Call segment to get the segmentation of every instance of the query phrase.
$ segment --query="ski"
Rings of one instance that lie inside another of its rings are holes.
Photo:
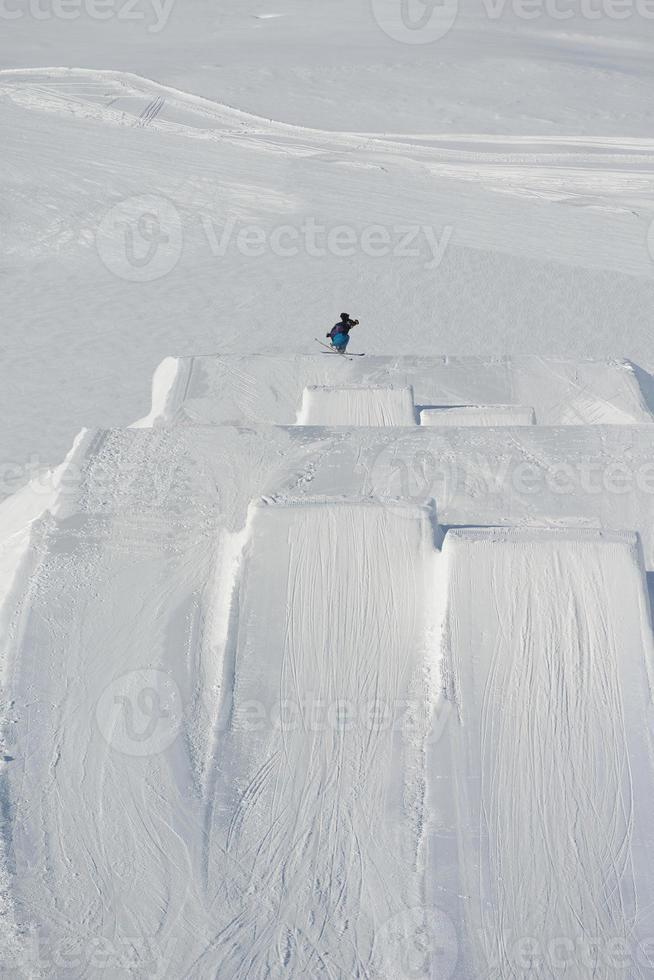
[[[351,358],[357,356],[366,356],[363,352],[341,353],[335,350],[330,350],[326,351],[319,352],[325,354],[331,354],[329,353],[337,354],[342,357]]]
[[[325,343],[317,338],[313,339],[320,344],[328,350],[329,352],[334,353],[335,349],[330,345],[325,344]]]
[[[364,356],[366,355],[361,352],[340,352],[333,347],[324,343],[320,340],[318,338],[314,338],[321,346],[325,347],[327,352],[340,355],[345,357]]]

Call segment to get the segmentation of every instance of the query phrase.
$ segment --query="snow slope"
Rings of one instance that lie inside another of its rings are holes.
[[[226,0],[218,8],[201,0],[144,0],[128,5],[117,2],[94,18],[91,3],[81,3],[56,17],[56,5],[43,3],[31,17],[29,4],[18,1],[6,6],[24,15],[4,22],[0,54],[8,69],[58,65],[137,72],[167,84],[268,117],[335,130],[498,133],[644,136],[651,126],[651,110],[646,92],[652,81],[650,21],[634,3],[612,11],[611,5],[544,4],[521,11],[520,5],[463,1],[445,6],[443,15],[456,14],[450,30],[433,40],[429,6],[411,5],[406,8],[409,24],[427,20],[425,32],[403,28],[397,7],[382,0],[359,4],[336,0],[327,7],[295,0],[272,4],[256,0]]]
[[[602,959],[596,977],[643,977],[649,912],[648,815],[654,802],[649,732],[652,643],[645,571],[653,569],[652,425],[472,427],[184,425],[88,433],[79,441],[57,494],[57,514],[37,521],[3,608],[5,647],[5,792],[12,812],[5,864],[17,948],[4,947],[4,964],[29,976],[49,976],[66,966],[78,977],[95,977],[101,968],[125,977],[306,976],[445,976],[471,980],[489,969],[508,979],[534,940],[545,953],[539,977],[593,975],[586,966],[589,937],[599,939]],[[627,942],[628,966],[616,970],[616,942]]]
[[[654,360],[651,343],[654,279],[651,19],[638,3],[590,10],[472,0],[423,7],[412,2],[139,0],[103,5],[10,0],[0,5],[1,255],[0,324],[0,975],[21,978],[330,978],[474,980],[640,980],[651,975],[652,641],[648,588],[654,577]],[[350,361],[323,354],[316,344],[344,308],[359,319]]]
[[[591,133],[579,122],[563,126],[517,120],[488,134],[478,124],[456,127],[431,114],[424,126],[372,125],[364,110],[351,129],[326,128],[320,113],[288,122],[282,100],[275,114],[214,92],[211,99],[147,78],[147,60],[142,70],[57,68],[11,69],[0,74],[0,125],[5,135],[3,249],[6,277],[0,296],[0,313],[5,329],[1,369],[3,496],[28,482],[33,471],[58,465],[82,426],[126,425],[148,412],[143,382],[164,357],[205,353],[309,353],[344,307],[363,322],[353,348],[370,354],[535,355],[566,359],[630,357],[646,369],[654,368],[650,348],[654,285],[648,233],[654,210],[651,191],[654,168],[649,128],[642,127],[625,139],[622,112]]]
[[[432,895],[439,902],[454,889],[459,896],[460,935],[464,935],[461,976],[516,977],[534,957],[537,977],[608,978],[646,976],[652,971],[645,952],[652,928],[652,876],[648,806],[653,790],[650,725],[653,653],[649,610],[638,543],[632,536],[597,533],[469,530],[449,533],[443,550],[449,564],[445,664],[456,719],[444,732],[452,758],[446,763],[444,745],[437,746],[437,766],[451,767],[451,775],[434,794],[434,806],[447,822],[447,834],[434,837]],[[456,876],[441,858],[441,837],[447,857],[456,849]]]
[[[395,515],[381,506],[299,502],[295,505],[259,509],[252,523],[239,601],[229,732],[217,745],[218,799],[234,799],[233,805],[215,808],[208,836],[210,912],[216,932],[196,968],[198,973],[241,978],[282,973],[285,977],[391,975],[392,952],[374,941],[379,929],[397,910],[420,903],[420,878],[415,869],[422,818],[406,802],[420,797],[420,744],[409,736],[411,717],[404,719],[407,731],[387,718],[420,687],[425,631],[430,613],[427,558],[432,549],[429,515],[416,510]]]

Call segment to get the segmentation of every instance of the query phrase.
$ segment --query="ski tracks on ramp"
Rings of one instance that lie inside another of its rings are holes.
[[[405,904],[421,900],[415,869],[417,841],[409,813],[402,815],[403,795],[397,788],[416,766],[407,765],[419,751],[406,726],[406,701],[412,677],[422,664],[426,569],[430,530],[426,514],[416,509],[401,516],[374,505],[320,504],[258,508],[241,604],[231,732],[222,746],[223,814],[218,800],[213,832],[222,839],[217,867],[210,869],[216,918],[227,916],[199,967],[201,974],[236,978],[385,977],[384,949],[375,947],[375,931]],[[231,771],[251,774],[236,803],[227,807]],[[276,678],[273,703],[260,674],[262,650],[267,658],[266,676]],[[254,732],[248,722],[256,705],[263,721]]]
[[[536,959],[529,977],[608,980],[645,976],[635,964],[621,970],[609,954],[616,944],[633,949],[639,918],[639,872],[648,877],[647,867],[636,868],[634,857],[643,841],[643,828],[634,825],[634,779],[641,778],[640,792],[653,797],[649,770],[633,773],[630,756],[639,752],[626,724],[630,688],[630,672],[642,668],[643,626],[638,605],[638,569],[627,536],[603,542],[598,534],[577,540],[539,532],[487,534],[470,531],[449,538],[451,569],[449,628],[451,661],[462,725],[454,739],[453,766],[469,776],[458,792],[459,821],[472,835],[458,855],[467,899],[466,932],[477,939],[476,974],[506,980],[524,976],[525,942]]]

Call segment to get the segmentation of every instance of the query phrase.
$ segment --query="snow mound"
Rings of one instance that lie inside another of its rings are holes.
[[[575,978],[637,976],[652,924],[653,863],[647,846],[649,819],[646,802],[654,792],[648,730],[653,647],[641,552],[635,535],[602,532],[469,529],[447,534],[444,547],[448,567],[444,657],[448,691],[456,711],[434,756],[434,764],[433,801],[453,835],[433,848],[429,888],[435,902],[446,885],[467,898],[455,904],[455,926],[467,942],[461,946],[460,976],[483,976],[492,962],[494,977],[516,977],[526,937],[542,968],[537,976],[554,975],[562,962]],[[457,861],[456,885],[448,873],[448,852]],[[584,935],[592,920],[592,952]],[[621,961],[614,950],[628,950]]]
[[[394,426],[414,425],[416,420],[412,388],[406,387],[360,386],[351,385],[327,387],[312,386],[304,389],[301,408],[298,418],[298,425]]]
[[[648,836],[654,789],[648,729],[654,662],[646,572],[654,567],[654,429],[634,369],[621,363],[461,358],[341,358],[316,356],[167,358],[155,374],[150,415],[129,429],[99,431],[81,437],[40,508],[29,495],[5,504],[8,590],[2,611],[6,631],[5,782],[11,849],[0,848],[0,885],[8,881],[9,943],[21,945],[22,911],[28,909],[35,942],[11,953],[15,967],[31,974],[75,943],[79,975],[94,975],[100,938],[111,975],[158,973],[189,977],[373,977],[398,980],[417,939],[431,938],[431,974],[466,980],[489,974],[508,980],[516,975],[516,941],[529,936],[548,957],[561,937],[595,936],[605,960],[622,941],[634,959],[654,927]],[[565,948],[575,978],[620,976],[588,966],[587,949]]]
[[[333,397],[328,395],[305,395],[305,389],[412,389],[415,405],[411,424],[417,424],[416,411],[482,405],[489,409],[532,405],[539,425],[651,424],[653,420],[632,366],[626,362],[544,360],[539,357],[498,358],[456,357],[395,357],[369,356],[346,360],[330,356],[299,356],[235,355],[180,358],[165,398],[159,395],[151,413],[167,423],[255,424],[295,424],[305,399]],[[321,413],[318,417],[330,422],[330,417]],[[347,424],[347,412],[343,410],[343,424]],[[361,424],[357,417],[351,416],[353,424]],[[354,396],[342,395],[341,403]]]

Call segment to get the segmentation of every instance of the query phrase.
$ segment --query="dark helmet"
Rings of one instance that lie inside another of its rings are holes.
[[[347,313],[341,313],[340,316],[341,320],[345,321],[349,320],[349,314]]]

